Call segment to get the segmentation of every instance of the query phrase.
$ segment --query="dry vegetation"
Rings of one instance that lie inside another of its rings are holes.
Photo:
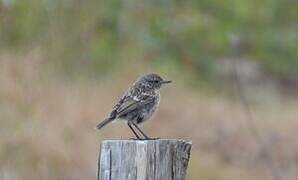
[[[124,78],[113,79],[114,84],[109,80],[77,80],[62,78],[51,70],[44,68],[41,56],[35,53],[24,56],[1,55],[0,64],[0,155],[0,179],[7,180],[28,179],[32,180],[39,179],[47,180],[60,179],[95,179],[97,158],[100,141],[105,138],[127,138],[131,136],[126,125],[119,123],[114,123],[100,132],[95,131],[94,126],[103,119],[117,97],[137,75],[128,71],[123,71],[120,77],[128,77]],[[170,138],[183,138],[192,140],[194,145],[188,176],[188,180],[205,179],[271,179],[268,169],[266,154],[261,146],[256,142],[247,126],[242,107],[238,100],[222,93],[207,93],[189,88],[178,82],[163,90],[163,97],[160,110],[154,119],[146,124],[144,128],[151,135]],[[270,151],[284,178],[291,180],[297,179],[298,157],[297,128],[298,104],[294,98],[281,97],[268,101],[261,100],[253,103],[254,122],[269,147]]]

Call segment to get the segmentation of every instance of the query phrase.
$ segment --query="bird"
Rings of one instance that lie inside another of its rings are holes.
[[[151,74],[146,74],[140,77],[133,83],[119,100],[114,106],[112,110],[109,114],[108,117],[101,122],[96,126],[98,130],[102,129],[104,127],[108,124],[116,120],[122,120],[126,121],[128,126],[137,139],[135,140],[153,140],[159,138],[152,138],[148,136],[140,129],[139,125],[143,123],[152,117],[158,108],[160,100],[160,90],[164,85],[173,82],[169,80],[164,80],[160,75],[153,73],[149,73]],[[140,133],[138,135],[137,131]]]

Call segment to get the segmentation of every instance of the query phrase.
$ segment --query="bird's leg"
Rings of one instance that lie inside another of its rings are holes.
[[[135,136],[136,136],[137,140],[141,140],[140,136],[137,134],[133,127],[132,127],[130,122],[127,123],[127,124]]]
[[[137,127],[137,129],[144,137],[143,141],[144,140],[155,140],[160,138],[152,138],[146,135],[137,125],[137,123],[136,125],[133,121],[132,124],[132,126],[133,124],[136,129]]]

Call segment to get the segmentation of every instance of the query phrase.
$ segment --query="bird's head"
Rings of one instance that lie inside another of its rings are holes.
[[[167,84],[173,82],[171,81],[162,79],[159,75],[155,74],[147,74],[139,78],[137,82],[150,87],[156,90],[160,89],[164,84]]]

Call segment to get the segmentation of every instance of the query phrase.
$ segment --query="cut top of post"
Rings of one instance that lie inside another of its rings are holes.
[[[190,141],[171,139],[159,139],[157,140],[106,140],[101,143],[101,152],[99,166],[99,176],[101,180],[128,180],[179,180],[185,179],[188,162],[190,157],[191,143]]]

